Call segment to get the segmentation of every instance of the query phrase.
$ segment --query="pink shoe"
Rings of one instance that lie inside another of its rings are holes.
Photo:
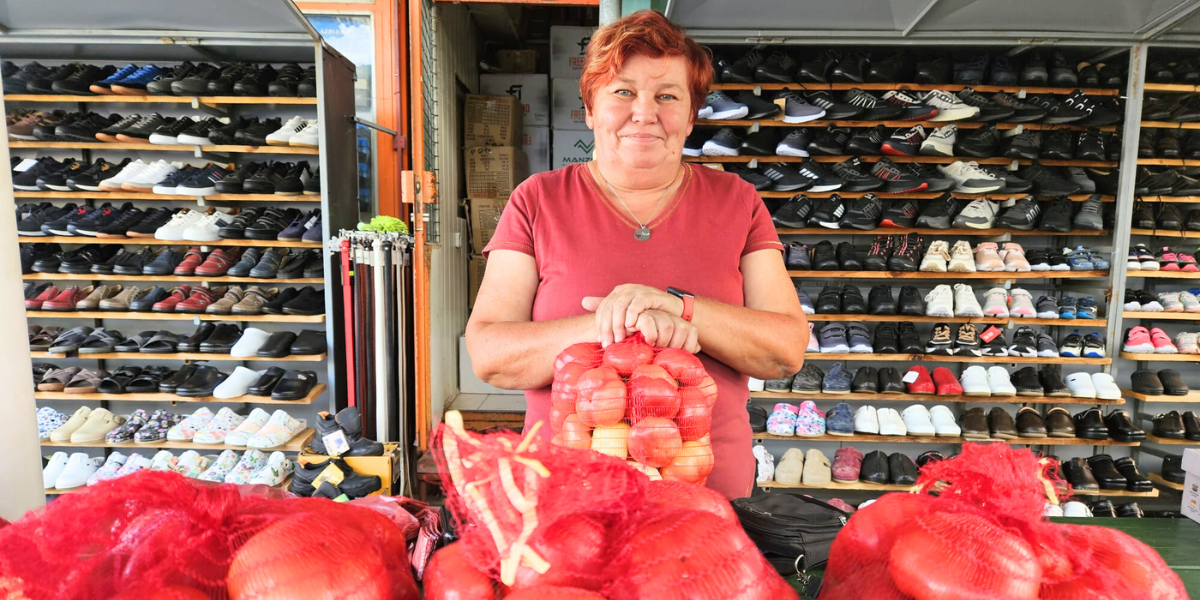
[[[1017,317],[1032,318],[1036,317],[1036,311],[1031,294],[1023,288],[1013,288],[1010,292],[1011,305],[1009,310],[1010,316]]]
[[[1156,257],[1160,265],[1160,271],[1179,271],[1180,267],[1178,263],[1179,259],[1178,255],[1168,247],[1163,247]]]
[[[1196,272],[1200,271],[1200,266],[1197,265],[1196,259],[1193,255],[1181,252],[1177,255],[1182,272]]]
[[[814,401],[807,400],[800,405],[798,414],[796,418],[795,435],[802,437],[820,437],[825,435],[826,427],[825,414],[817,409]]]
[[[1163,354],[1174,354],[1178,353],[1178,349],[1173,342],[1170,336],[1161,329],[1157,327],[1151,329],[1149,334],[1151,342],[1153,346],[1153,352]]]
[[[810,321],[809,323],[810,333],[806,350],[806,353],[820,353],[820,348],[818,336],[814,329],[814,323]]]
[[[1020,244],[1013,242],[1007,242],[1004,246],[1000,254],[1004,262],[1005,271],[1014,272],[1031,272],[1031,266],[1025,256],[1024,250]]]
[[[976,270],[984,272],[997,272],[1005,270],[1005,265],[998,251],[998,245],[992,241],[978,244],[974,250],[975,254]],[[1025,265],[1028,267],[1027,260]]]
[[[1153,353],[1155,348],[1152,342],[1149,330],[1145,327],[1140,325],[1132,328],[1127,332],[1125,341],[1122,351],[1130,353]]]
[[[833,481],[844,483],[855,483],[859,481],[863,454],[853,447],[847,446],[838,449],[835,453],[834,460],[831,468]]]
[[[829,505],[839,509],[846,513],[853,513],[856,509],[843,500],[837,498],[833,498],[825,502]]]

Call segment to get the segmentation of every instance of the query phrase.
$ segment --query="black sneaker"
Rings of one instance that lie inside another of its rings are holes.
[[[918,61],[916,67],[916,71],[914,77],[915,82],[922,85],[943,84],[951,82],[951,66],[949,60],[944,56],[937,56],[929,59]]]
[[[919,354],[923,352],[924,348],[920,336],[912,322],[906,321],[901,321],[897,326],[900,339],[900,352],[908,354]]]
[[[302,194],[304,186],[311,177],[311,170],[308,161],[301,161],[289,167],[282,179],[275,187],[275,195],[280,196],[297,196]]]
[[[75,210],[62,216],[58,219],[44,223],[40,228],[45,235],[70,236],[76,235],[71,231],[70,227],[95,211],[95,208],[86,206],[78,206]]]
[[[240,213],[226,226],[219,228],[218,235],[224,239],[243,239],[245,236],[245,230],[252,225],[261,217],[265,210],[260,207],[255,207],[244,210]]]
[[[1037,194],[1049,196],[1063,196],[1080,193],[1081,189],[1079,185],[1057,175],[1047,168],[1040,165],[1036,160],[1018,171],[1019,177],[1032,183]]]
[[[212,131],[227,124],[223,121],[214,117],[210,117],[195,123],[176,135],[178,144],[197,145],[209,145],[213,143],[208,136]]]
[[[884,284],[874,286],[869,292],[867,301],[868,307],[868,312],[873,315],[887,315],[896,314],[897,305],[892,293],[891,286]]]
[[[1108,103],[1088,96],[1081,90],[1077,90],[1063,100],[1063,104],[1088,115],[1078,123],[1094,126],[1103,126],[1112,125],[1120,122],[1122,118],[1122,112]]]
[[[840,222],[840,227],[845,228],[863,230],[875,230],[883,209],[881,200],[874,194],[869,193],[851,202]]]
[[[1063,160],[1070,160],[1073,153],[1074,137],[1071,131],[1067,130],[1053,130],[1046,134],[1043,139],[1043,143],[1040,151],[1040,157],[1043,158]]]
[[[23,172],[16,174],[13,178],[13,188],[22,191],[43,191],[38,185],[38,180],[44,177],[67,169],[78,161],[72,158],[64,158],[61,162],[52,157],[43,157],[38,159],[36,164]]]
[[[894,236],[886,235],[876,236],[863,262],[865,269],[869,271],[886,271],[888,262],[893,252]],[[902,290],[901,297],[902,301],[904,297]]]
[[[3,75],[2,85],[4,93],[9,94],[15,94],[30,93],[27,84],[30,80],[47,76],[51,73],[51,69],[34,61],[21,66],[15,73]]]
[[[319,166],[313,171],[312,177],[304,184],[304,189],[303,191],[304,195],[321,195],[320,169]]]
[[[1041,121],[1048,124],[1066,124],[1080,121],[1089,116],[1087,112],[1075,106],[1062,103],[1052,95],[1048,94],[1029,95],[1025,100],[1027,104],[1044,109],[1047,114]]]
[[[861,108],[862,112],[858,115],[858,119],[869,120],[889,120],[898,118],[904,111],[903,107],[888,103],[870,93],[854,87],[843,95],[845,103]]]
[[[812,254],[812,264],[814,270],[833,271],[840,269],[835,250],[831,242],[824,240],[819,242],[813,247]]]
[[[981,158],[989,158],[995,156],[998,144],[1000,140],[998,132],[994,124],[970,131],[959,137],[956,146],[956,155]]]
[[[86,65],[79,63],[70,63],[51,68],[48,72],[40,76],[32,76],[26,80],[26,89],[28,93],[39,94],[52,94],[56,93],[53,89],[53,83],[65,80],[86,67]]]
[[[225,169],[216,165],[210,165],[201,169],[189,180],[179,183],[176,187],[176,195],[205,196],[216,194],[215,183],[225,177],[230,172]]]
[[[871,175],[886,182],[882,191],[889,193],[904,193],[920,191],[927,188],[928,184],[915,176],[909,171],[901,168],[889,159],[881,158],[872,169]]]
[[[235,95],[242,96],[266,96],[269,86],[278,76],[277,71],[269,64],[260,67],[251,65],[242,78],[234,83],[232,90]],[[293,63],[290,67],[299,72],[301,68]]]
[[[157,113],[153,113],[145,116],[134,125],[126,128],[115,136],[118,141],[132,143],[146,142],[153,133],[159,128],[166,124],[173,123],[176,119],[172,117],[163,117]]]
[[[830,72],[834,66],[840,62],[841,58],[840,53],[834,50],[827,50],[819,54],[814,55],[801,63],[797,77],[800,81],[824,83],[827,83]]]
[[[813,210],[808,220],[809,227],[824,227],[830,229],[839,229],[841,219],[845,213],[846,209],[845,202],[838,194],[833,194],[827,198],[821,199],[816,202]]]
[[[218,75],[207,82],[206,91],[207,95],[222,96],[226,96],[233,95],[233,86],[255,67],[252,65],[241,63],[234,63],[225,66]]]
[[[1007,193],[1027,193],[1034,189],[1033,183],[1018,176],[1015,171],[1010,171],[1005,165],[982,165],[980,168],[989,173],[1004,180],[1005,184],[1002,190]]]
[[[295,63],[289,63],[279,69],[275,79],[268,84],[268,95],[275,97],[296,97],[298,85],[304,74],[304,69]]]
[[[84,172],[91,166],[87,163],[72,159],[68,159],[71,161],[60,168],[49,171],[37,179],[37,185],[39,189],[58,191],[70,191],[70,187],[66,184],[67,179]]]
[[[752,48],[724,69],[721,74],[721,80],[726,83],[755,83],[755,70],[766,61],[767,56],[765,46],[760,45]]]
[[[798,166],[798,172],[805,177],[813,181],[809,191],[816,192],[825,192],[834,191],[840,189],[845,181],[828,171],[822,166],[811,159],[807,159]]]
[[[151,209],[140,222],[133,226],[129,227],[126,231],[127,237],[146,237],[153,238],[157,229],[167,224],[178,210],[161,207]],[[141,264],[137,268],[136,274],[141,274]],[[150,249],[154,247],[147,247]]]
[[[888,261],[889,270],[896,271],[916,271],[919,264],[922,252],[922,242],[920,236],[914,232],[910,234],[898,236],[894,251]]]
[[[19,221],[17,226],[18,236],[47,236],[47,232],[42,231],[42,226],[74,212],[79,208],[73,203],[69,203],[61,207],[56,207],[52,205],[36,210],[26,218]]]
[[[152,81],[146,84],[146,92],[150,94],[161,95],[170,95],[173,93],[171,87],[174,82],[190,76],[198,70],[199,66],[188,61],[182,63],[172,68],[165,69],[164,72]]]
[[[1006,209],[998,218],[995,224],[999,227],[1023,231],[1030,231],[1034,229],[1042,212],[1040,207],[1033,196],[1025,196]]]
[[[782,110],[780,106],[759,96],[748,90],[743,90],[734,99],[748,108],[748,114],[743,118],[751,120],[771,119],[780,113]]]
[[[129,212],[143,213],[140,209],[135,209],[132,204],[127,202],[121,207],[108,206],[97,210],[75,224],[74,230],[77,235],[92,237],[98,237],[99,230],[118,221]]]
[[[1145,167],[1139,167],[1137,173],[1137,177],[1135,181],[1135,194],[1144,195],[1165,195],[1170,194],[1173,188],[1173,182],[1165,172],[1156,173]]]
[[[954,216],[958,213],[958,202],[950,193],[945,193],[938,198],[928,202],[920,215],[916,220],[917,227],[936,229],[951,229]]]
[[[132,158],[127,158],[119,163],[110,163],[102,159],[98,159],[87,169],[82,172],[73,174],[66,179],[66,186],[73,191],[89,191],[96,192],[101,191],[99,183],[114,176],[132,162]]]
[[[914,316],[925,316],[925,308],[922,297],[916,288],[912,286],[903,286],[900,291],[898,301],[897,313],[901,315]]]
[[[265,162],[252,162],[246,164],[231,172],[215,183],[215,189],[217,194],[240,194],[245,193],[243,186],[245,180],[255,175],[269,164]]]
[[[1006,122],[1017,123],[1021,123],[1037,121],[1045,117],[1048,113],[1047,109],[1042,107],[1036,106],[1022,100],[1016,96],[1003,92],[999,92],[992,95],[991,100],[997,104],[1003,106],[1014,109],[1014,113],[1010,116],[1006,118]]]
[[[845,146],[850,137],[851,129],[831,126],[829,128],[817,134],[814,140],[809,144],[808,149],[809,153],[815,155],[832,155],[836,156],[845,154]]]
[[[838,244],[836,253],[841,270],[854,271],[861,271],[863,267],[861,262],[858,260],[855,247],[850,242],[842,242]],[[861,306],[862,300],[861,296],[858,292],[857,288],[853,288],[855,293],[858,294],[858,301]]]
[[[957,98],[968,105],[980,108],[980,113],[972,120],[985,122],[1006,121],[1016,114],[1016,108],[996,102],[976,92],[969,87],[957,92]]]
[[[726,168],[726,172],[732,172],[754,187],[756,191],[763,191],[771,189],[773,183],[771,179],[754,170],[739,166],[731,166]]]
[[[907,130],[899,129],[881,143],[881,153],[898,156],[916,156],[919,152],[921,144],[928,137],[925,128],[919,124]]]
[[[790,132],[776,146],[775,153],[783,156],[802,157],[809,157],[808,146],[811,142],[813,137],[810,128],[797,128]]]
[[[154,194],[167,195],[179,195],[178,186],[179,184],[189,180],[198,174],[200,168],[190,165],[185,165],[185,167],[177,170],[172,173],[165,179],[154,184],[152,191]]]
[[[1025,131],[1007,139],[1007,145],[1002,156],[1009,158],[1034,160],[1032,159],[1038,159],[1042,144],[1042,137],[1040,133],[1035,131]]]
[[[1070,232],[1072,228],[1072,222],[1073,202],[1065,197],[1059,197],[1049,203],[1039,225],[1039,230],[1044,231],[1062,233]]]
[[[274,162],[260,170],[252,176],[243,179],[243,192],[257,194],[274,194],[277,186],[282,182],[283,178],[288,172],[292,165],[285,162]]]
[[[251,125],[243,129],[238,130],[234,135],[234,139],[237,144],[242,144],[254,146],[267,146],[266,137],[281,128],[282,122],[280,118],[270,118]]]
[[[776,225],[788,228],[807,228],[807,220],[813,209],[813,202],[802,194],[798,194],[784,203],[772,213],[772,220]]]
[[[883,212],[880,225],[885,227],[906,228],[910,228],[914,226],[918,211],[917,204],[911,200],[892,200]]]
[[[845,55],[842,60],[834,67],[830,73],[830,79],[835,82],[846,83],[864,83],[865,77],[869,62],[868,56],[865,52],[857,51]]]
[[[873,128],[863,129],[856,129],[846,145],[845,150],[847,154],[859,156],[869,156],[878,155],[881,151],[881,144],[887,137],[887,128],[882,125]]]
[[[804,96],[808,103],[825,111],[824,119],[833,120],[840,120],[853,119],[865,112],[865,108],[836,100],[829,92],[821,91],[817,92],[809,92]]]
[[[832,165],[830,171],[844,182],[839,191],[858,192],[876,190],[883,186],[884,182],[863,172],[863,167],[858,157],[852,157],[848,160]],[[879,216],[877,211],[875,217]]]
[[[137,114],[131,114],[104,128],[98,131],[94,134],[94,138],[106,142],[119,142],[118,135],[124,132],[125,130],[134,126],[142,120],[145,116]]]
[[[1104,137],[1098,129],[1090,127],[1079,135],[1078,142],[1075,149],[1074,158],[1078,160],[1104,161],[1107,157],[1104,140]]]
[[[699,157],[703,155],[703,145],[713,134],[713,130],[706,128],[696,127],[693,131],[685,140],[683,151],[683,156]],[[765,130],[771,128],[762,128]]]
[[[316,97],[315,66],[308,66],[305,70],[300,82],[297,87],[297,95],[300,97]]]
[[[178,136],[197,123],[191,118],[185,116],[174,120],[166,122],[153,131],[149,136],[147,140],[149,143],[159,145],[174,145],[179,144]]]
[[[776,154],[776,149],[781,140],[778,127],[762,127],[756,132],[748,134],[743,141],[739,149],[739,155],[758,156],[768,156]]]
[[[258,122],[258,118],[250,119],[243,117],[238,117],[227,124],[223,124],[209,130],[207,135],[208,143],[215,145],[236,145],[235,136],[238,131],[245,129]]]
[[[61,116],[56,114],[50,115],[33,128],[32,133],[35,138],[40,141],[67,141],[58,137],[56,133],[57,128],[61,126],[67,126],[84,117],[85,113],[69,113]]]
[[[126,238],[129,230],[146,219],[157,211],[167,210],[160,208],[154,208],[147,211],[131,207],[123,210],[118,218],[111,219],[106,223],[97,223],[93,234],[82,232],[86,235],[93,235],[98,238]]]
[[[905,163],[896,165],[905,171],[914,178],[915,183],[925,182],[927,186],[924,192],[939,193],[953,190],[956,186],[957,182],[940,171],[932,164],[918,163]]]
[[[52,91],[63,94],[88,95],[95,95],[90,88],[93,83],[107,78],[117,72],[115,67],[110,65],[103,67],[92,65],[83,65],[83,67],[77,70],[65,79],[58,80],[51,83]]]
[[[896,53],[879,60],[872,61],[867,72],[867,81],[874,83],[898,83],[911,80],[913,75],[913,63],[910,57],[904,53]]]
[[[732,128],[724,127],[718,130],[712,137],[703,144],[702,149],[702,154],[709,156],[738,156],[743,139]]]

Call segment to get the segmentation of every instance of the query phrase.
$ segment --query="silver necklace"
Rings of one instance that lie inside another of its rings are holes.
[[[635,239],[639,241],[648,241],[651,236],[651,230],[648,226],[648,223],[644,224],[640,222],[635,215],[624,202],[606,177],[599,171],[599,167],[597,165],[596,170],[604,180],[609,189],[614,196],[631,217],[639,226],[634,232]],[[667,196],[674,184],[674,177],[671,183],[654,206],[653,212],[656,213],[662,202]]]

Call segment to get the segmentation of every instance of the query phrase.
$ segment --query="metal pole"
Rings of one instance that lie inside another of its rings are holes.
[[[599,13],[599,24],[603,26],[616,21],[621,17],[621,0],[600,0]]]

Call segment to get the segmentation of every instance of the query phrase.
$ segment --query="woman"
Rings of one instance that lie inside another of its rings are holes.
[[[699,355],[719,387],[711,434],[716,463],[708,485],[732,498],[751,494],[755,468],[747,409],[747,375],[767,380],[798,372],[807,343],[808,326],[783,262],[781,245],[765,205],[752,187],[735,175],[681,162],[682,149],[711,83],[712,68],[706,51],[660,14],[644,9],[597,31],[590,41],[580,85],[589,127],[595,132],[595,161],[533,176],[514,190],[485,253],[489,261],[465,335],[476,375],[497,387],[527,390],[526,426],[548,418],[554,356],[572,343],[600,341],[604,346],[639,332],[654,346],[682,348]],[[692,293],[694,299],[667,292],[668,286]]]

